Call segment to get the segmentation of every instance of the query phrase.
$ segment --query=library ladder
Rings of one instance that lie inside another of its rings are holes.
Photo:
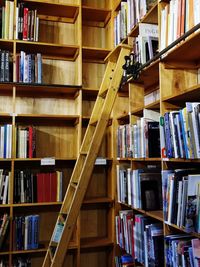
[[[82,203],[93,169],[96,158],[106,129],[121,80],[123,73],[122,67],[125,63],[124,57],[130,54],[130,47],[127,45],[121,45],[110,54],[107,59],[108,62],[91,116],[80,150],[67,190],[63,202],[62,206],[57,219],[53,234],[51,238],[43,264],[43,267],[61,267],[63,263],[68,247],[70,240]]]

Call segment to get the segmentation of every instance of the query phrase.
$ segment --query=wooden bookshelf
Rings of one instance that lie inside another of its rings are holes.
[[[8,123],[13,125],[12,146],[12,158],[0,158],[1,167],[11,171],[11,178],[9,182],[10,190],[10,203],[0,205],[0,215],[7,213],[12,217],[8,229],[8,239],[0,252],[1,257],[8,262],[8,266],[12,266],[15,259],[19,257],[31,259],[31,267],[41,266],[51,237],[62,202],[15,203],[14,188],[15,170],[30,170],[37,173],[42,172],[63,171],[63,195],[67,188],[86,129],[104,73],[106,64],[104,60],[113,48],[112,34],[113,30],[112,13],[112,0],[95,1],[87,0],[24,0],[25,5],[30,9],[36,9],[39,17],[39,32],[38,41],[12,40],[0,39],[0,49],[9,51],[13,61],[13,79],[9,82],[0,82],[1,125]],[[113,156],[111,147],[113,126],[109,124],[99,155],[106,158],[108,164],[94,167],[94,172],[79,216],[73,234],[66,257],[64,265],[71,267],[86,267],[91,259],[103,256],[101,262],[103,266],[114,266],[114,210]],[[13,221],[16,216],[26,216],[37,213],[40,217],[39,248],[32,250],[14,250],[13,239],[14,228]],[[27,54],[34,54],[41,53],[43,64],[42,83],[29,83],[17,82],[16,59],[22,50]],[[36,128],[36,158],[17,158],[16,127],[26,127],[32,125]],[[41,166],[41,161],[47,158],[55,159],[55,165],[47,166]],[[88,216],[92,220],[90,224],[96,235],[92,237],[85,224]],[[98,261],[92,259],[92,266],[99,267]],[[14,7],[18,4],[15,0]],[[14,20],[14,30],[16,25]],[[109,253],[105,250],[109,249]]]

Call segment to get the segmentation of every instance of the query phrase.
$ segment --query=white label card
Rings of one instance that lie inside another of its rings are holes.
[[[55,165],[55,158],[42,158],[41,160],[41,164],[42,166]]]

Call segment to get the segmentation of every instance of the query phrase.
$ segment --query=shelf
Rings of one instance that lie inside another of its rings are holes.
[[[12,206],[15,208],[32,207],[39,206],[58,206],[62,205],[62,202],[44,202],[40,203],[21,203],[13,204]]]
[[[29,8],[33,9],[37,9],[37,13],[39,14],[40,19],[45,20],[56,21],[60,22],[73,23],[75,22],[79,12],[79,6],[77,5],[71,5],[59,3],[60,2],[55,3],[51,3],[47,0],[24,0],[24,1]]]
[[[93,26],[100,27],[105,27],[109,20],[110,20],[111,16],[111,10],[109,9],[101,8],[97,8],[85,6],[82,6],[82,13],[83,25]]]
[[[134,210],[135,211],[137,211],[150,217],[163,222],[163,212],[162,210],[148,211],[147,211],[140,209],[135,208],[130,205],[129,205],[125,203],[119,202],[119,204],[126,206]]]
[[[108,49],[99,48],[87,47],[83,47],[82,50],[83,61],[85,62],[86,61],[91,62],[104,63],[104,60],[110,52],[112,50]]]
[[[162,161],[165,162],[171,162],[186,163],[200,163],[200,159],[190,159],[176,158],[162,158]]]
[[[40,162],[42,158],[14,158],[13,160],[17,162],[25,162],[23,161],[27,162],[25,161],[30,162],[28,161],[33,162],[31,161],[38,162],[36,161]],[[76,158],[55,158],[55,161],[76,161]],[[52,158],[51,156],[50,158]]]
[[[39,123],[45,122],[48,123],[60,123],[60,122],[76,124],[78,123],[80,117],[77,115],[63,115],[45,114],[15,114],[16,122],[17,123],[21,122],[25,122],[34,123],[34,122],[38,124]]]
[[[147,13],[141,20],[140,23],[144,23],[157,24],[158,22],[158,4],[156,0],[156,3]],[[128,36],[131,37],[137,37],[139,34],[139,24],[137,24],[131,31]]]
[[[173,96],[163,98],[162,101],[173,103],[181,104],[185,106],[186,98],[187,100],[187,102],[196,102],[196,100],[200,98],[200,84],[198,84],[196,85],[191,87],[187,89],[182,91],[177,94],[171,95]]]
[[[170,66],[167,67],[175,67],[194,68],[199,68],[200,62],[200,52],[199,48],[200,36],[200,31],[196,31],[198,32],[192,34],[183,41],[182,41],[170,51],[169,51],[167,55],[163,57],[162,61]]]
[[[159,83],[159,64],[160,60],[159,59],[153,62],[149,65],[143,69],[142,70],[140,74],[138,79],[134,80],[132,78],[128,81],[130,82],[135,83],[140,83],[144,84],[144,89],[146,89],[150,87],[156,87]]]
[[[130,115],[126,113],[127,114],[124,114],[117,118],[118,121],[122,121],[123,123],[126,122],[124,123],[129,123],[129,121]]]
[[[169,222],[164,222],[166,225],[174,228],[185,233],[186,233],[191,236],[196,236],[194,237],[200,238],[200,233],[192,232],[190,232],[188,233],[185,228],[181,228],[174,224],[168,223]]]
[[[85,199],[83,202],[83,204],[101,204],[105,203],[106,204],[113,203],[113,200],[111,198],[105,197],[103,198],[95,198]]]
[[[40,42],[20,41],[16,41],[16,48],[17,52],[23,51],[30,54],[31,53],[38,54],[36,53],[41,53],[43,57],[43,58],[58,59],[62,60],[75,61],[79,53],[79,46],[75,45],[66,45],[62,44],[46,43]]]
[[[13,52],[13,50],[14,40],[12,40],[0,39],[0,48],[6,50],[11,51],[9,52]]]
[[[81,248],[90,248],[101,247],[112,246],[115,244],[112,241],[107,238],[85,238],[80,240],[80,244]]]
[[[9,86],[16,86],[16,94],[21,93],[28,94],[32,94],[36,95],[38,94],[40,95],[44,93],[45,94],[56,94],[67,95],[72,98],[75,98],[77,94],[80,90],[82,87],[83,86],[75,85],[69,85],[51,84],[47,84],[29,83],[12,83],[14,84],[9,84]]]
[[[26,250],[12,251],[11,250],[11,254],[15,255],[16,254],[27,254],[42,253],[46,253],[47,249],[43,248],[44,249],[40,249]]]
[[[144,108],[149,109],[155,110],[159,110],[160,108],[160,100],[158,100],[148,105],[144,106]]]
[[[114,11],[118,11],[120,9],[121,1],[122,0],[115,0],[114,4],[113,5],[113,9]]]

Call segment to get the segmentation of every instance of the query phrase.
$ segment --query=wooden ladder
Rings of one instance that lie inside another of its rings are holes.
[[[125,64],[125,56],[129,55],[130,51],[130,47],[127,45],[121,45],[107,58],[108,62],[102,82],[93,110],[81,147],[63,202],[47,251],[42,267],[61,267],[63,263],[68,247],[70,240],[82,203],[93,169],[98,153],[110,116],[120,84],[122,78],[123,72],[122,66]]]

